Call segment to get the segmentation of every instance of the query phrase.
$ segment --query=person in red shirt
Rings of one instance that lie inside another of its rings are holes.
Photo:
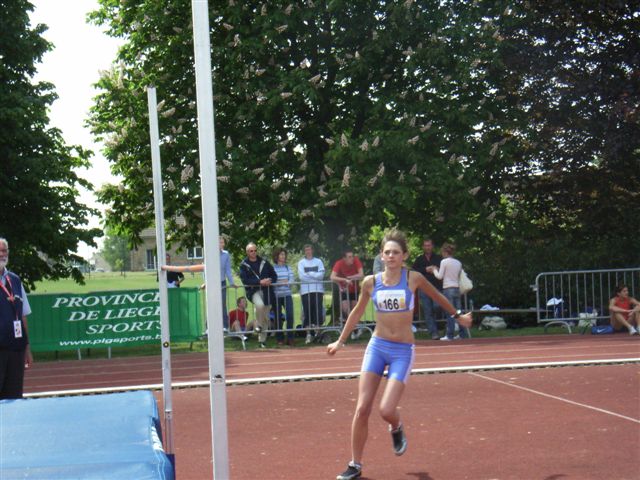
[[[229,312],[230,331],[235,332],[242,332],[246,331],[249,315],[250,314],[246,311],[247,305],[247,301],[245,297],[242,296],[237,299],[237,308]]]
[[[640,326],[640,302],[634,298],[629,296],[629,288],[625,285],[618,285],[615,290],[615,294],[610,300],[609,307],[611,324],[616,331],[626,327],[631,335],[638,335]]]
[[[334,282],[338,284],[340,292],[342,318],[346,319],[351,311],[356,305],[359,295],[360,287],[359,283],[364,277],[362,264],[359,259],[349,247],[343,251],[343,257],[334,264],[330,278]]]

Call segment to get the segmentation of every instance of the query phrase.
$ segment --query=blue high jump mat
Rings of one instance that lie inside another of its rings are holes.
[[[175,480],[174,467],[162,447],[159,415],[155,399],[150,391],[130,392],[85,396],[11,400],[0,401],[0,478],[4,480],[25,478],[43,480],[72,479]]]

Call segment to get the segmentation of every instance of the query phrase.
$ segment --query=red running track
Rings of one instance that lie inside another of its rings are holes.
[[[387,427],[374,410],[370,421],[369,438],[365,454],[363,480],[455,480],[462,479],[517,480],[615,480],[640,479],[640,338],[617,335],[600,337],[566,335],[499,339],[477,339],[450,343],[426,341],[417,344],[415,370],[448,372],[459,367],[460,372],[411,376],[400,410],[409,440],[409,449],[403,457],[393,456]],[[359,369],[364,345],[353,345],[332,358],[326,357],[323,347],[226,353],[227,381],[254,378],[254,382],[227,387],[228,422],[231,478],[241,480],[270,479],[330,479],[343,470],[350,457],[349,431],[357,393],[357,380],[348,376]],[[27,374],[26,389],[30,393],[62,390],[161,383],[160,359],[146,358],[69,361],[38,364]],[[178,480],[212,478],[209,388],[179,388],[173,391],[174,441]],[[188,354],[173,356],[173,382],[205,381],[208,377],[207,355]],[[341,373],[346,379],[300,382],[257,383],[269,378],[305,374],[315,375]],[[585,363],[593,366],[553,368],[532,368],[542,362]],[[162,392],[155,393],[162,409]],[[594,365],[599,360],[615,364]]]
[[[414,369],[465,369],[482,366],[537,364],[547,362],[565,363],[640,358],[640,337],[621,335],[600,336],[558,335],[485,339],[473,339],[455,342],[421,341],[417,343]],[[161,357],[128,357],[124,358],[37,363],[26,373],[25,394],[68,390],[155,385],[162,385]],[[225,356],[227,381],[293,376],[310,376],[358,373],[365,344],[349,345],[335,357],[327,357],[325,347],[272,349],[241,352],[227,352]],[[172,355],[172,379],[174,385],[189,382],[205,382],[209,379],[208,357],[206,353]]]

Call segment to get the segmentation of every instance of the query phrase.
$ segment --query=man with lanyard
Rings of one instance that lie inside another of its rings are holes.
[[[20,279],[16,274],[9,272],[6,268],[8,261],[9,247],[6,239],[0,237],[0,399],[11,399],[22,398],[23,392],[24,370],[32,364],[33,360],[28,341],[26,316],[32,313]]]
[[[430,272],[429,267],[434,266],[439,268],[442,258],[440,255],[433,253],[433,241],[429,238],[425,238],[422,245],[423,253],[414,262],[412,268],[423,275],[438,291],[442,292],[442,281],[438,279]],[[435,314],[436,306],[431,298],[419,290],[419,299],[423,310],[426,326],[433,340],[439,339],[437,324],[435,318]]]

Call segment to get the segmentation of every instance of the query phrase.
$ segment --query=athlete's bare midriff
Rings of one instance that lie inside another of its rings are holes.
[[[374,335],[375,336],[391,341],[403,343],[414,343],[414,336],[412,328],[413,311],[397,313],[399,312],[388,313],[378,312],[376,315],[376,325]]]

